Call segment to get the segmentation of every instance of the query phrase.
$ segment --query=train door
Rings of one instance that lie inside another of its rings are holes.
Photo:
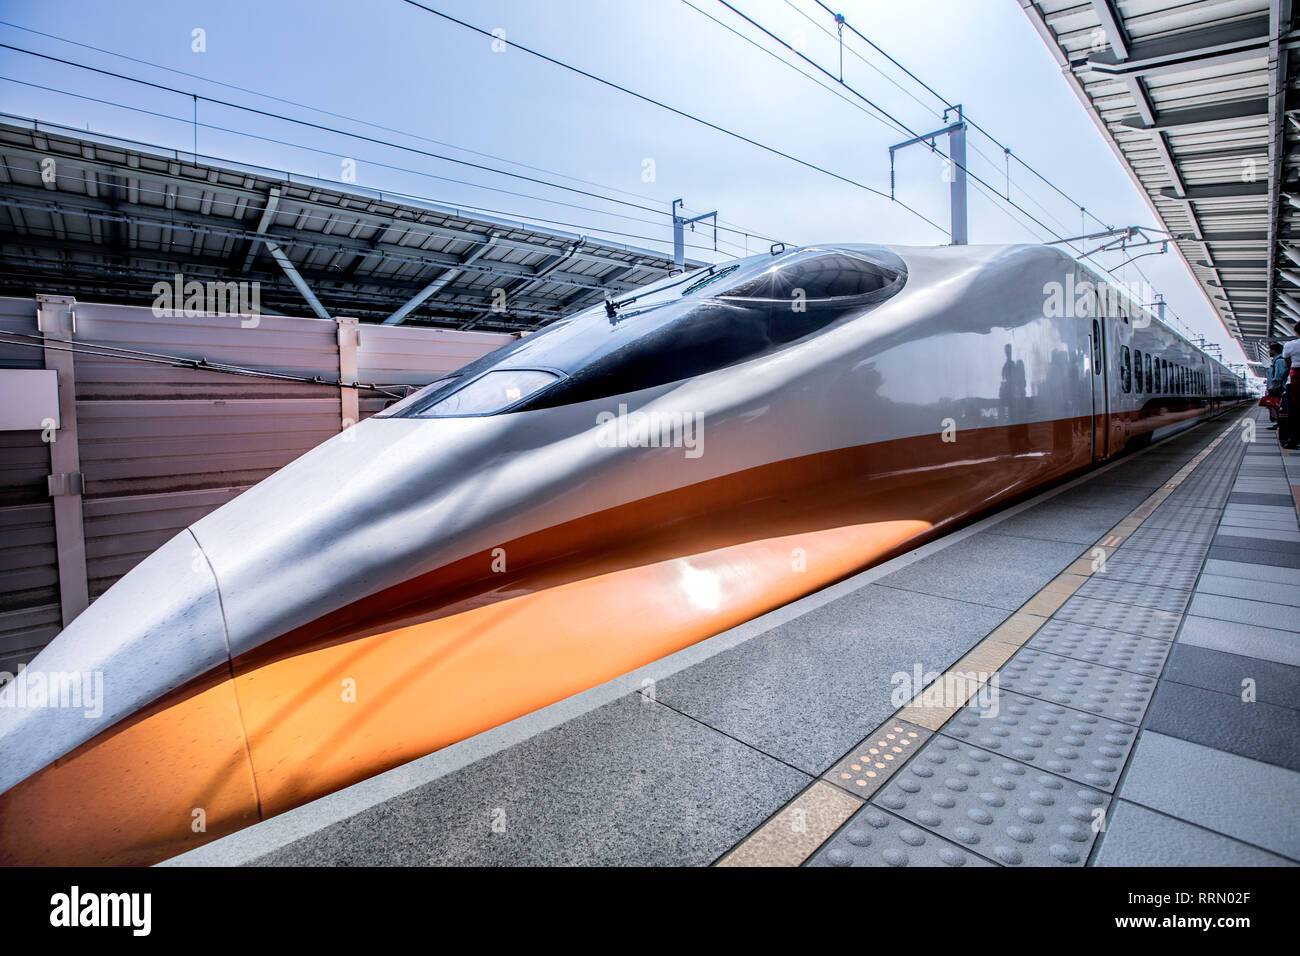
[[[1100,297],[1094,297],[1093,317],[1088,338],[1091,356],[1091,441],[1093,461],[1103,461],[1109,457],[1109,365],[1104,330],[1105,319],[1100,308]]]
[[[1107,358],[1113,364],[1114,376],[1108,379],[1108,421],[1109,427],[1108,454],[1114,454],[1125,448],[1129,437],[1131,402],[1129,397],[1133,384],[1131,334],[1126,304],[1121,301],[1113,309],[1107,310],[1102,326],[1109,326]]]

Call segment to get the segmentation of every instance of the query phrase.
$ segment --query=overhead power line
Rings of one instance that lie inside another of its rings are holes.
[[[544,225],[562,227],[647,242],[664,242],[663,237],[643,235],[589,223],[582,223],[519,213],[513,210],[502,210],[469,203],[414,195],[395,190],[383,190],[389,197],[440,203],[452,208],[491,215],[508,216]],[[658,221],[551,200],[527,194],[450,178],[364,158],[365,164],[514,196],[594,212],[598,214],[635,222],[657,225]],[[130,106],[72,91],[0,76],[0,81],[7,82],[86,100],[188,125],[195,125],[194,120],[140,107]],[[350,158],[323,148],[304,146],[291,142],[205,122],[198,122],[200,127],[256,140],[341,158]],[[707,252],[711,247],[695,243],[686,243],[689,248]],[[306,213],[304,221],[329,218]],[[138,189],[147,194],[157,191],[142,185]],[[718,244],[736,245],[720,239]]]
[[[192,359],[85,341],[74,343],[53,344],[42,336],[0,329],[0,335],[33,341],[12,341],[4,343],[10,346],[67,352],[105,358],[251,377],[377,392],[396,399],[404,396],[389,390],[392,386],[328,379],[318,376],[305,376],[210,361],[205,358]]]
[[[844,175],[712,122],[686,110],[676,107],[529,47],[511,39],[510,46],[544,61],[649,104],[817,172],[896,203],[941,232],[948,232],[943,227],[906,203],[891,197],[886,192]],[[401,0],[406,4],[489,39],[496,39],[490,31],[413,0]]]
[[[378,123],[355,116],[326,109],[321,107],[171,67],[145,58],[136,57],[90,44],[47,33],[0,19],[0,25],[148,67],[328,116],[375,129],[542,173],[653,203],[654,197],[550,169],[467,147]],[[740,235],[748,235],[773,241],[772,237],[764,236],[737,223],[730,223],[735,229],[728,230]],[[617,203],[623,202],[613,197],[600,196],[607,201]],[[663,214],[657,207],[647,207],[636,204],[638,208],[645,208]]]
[[[538,178],[365,135],[185,90],[111,70],[0,42],[0,49],[5,49],[181,96],[187,98],[286,122],[468,167],[662,215],[662,210],[649,206],[599,195],[590,191],[554,183]],[[45,89],[185,123],[298,148],[307,148],[298,144],[200,122],[196,119],[178,117],[80,94],[4,77],[0,77],[11,82]],[[509,191],[480,184],[463,183],[504,193]],[[739,236],[745,234],[746,230],[727,227],[720,227]],[[663,241],[657,237],[633,237],[654,242]],[[540,197],[515,194],[545,202],[554,201]],[[433,176],[414,170],[404,170],[418,175]],[[617,231],[595,229],[617,236]],[[381,167],[386,164],[373,162]]]
[[[942,103],[949,109],[954,109],[953,104],[856,28],[842,14],[838,14],[821,0],[813,0],[821,9],[847,27],[851,33],[867,44]],[[986,129],[963,113],[964,118],[977,130],[1029,172],[1095,221],[1106,228],[1111,228],[1110,224],[1105,223],[1094,214],[1087,211],[1086,206],[1071,197],[1008,147],[1003,144]]]
[[[900,129],[915,138],[919,134],[905,123],[886,111],[852,86],[799,51],[795,50],[788,42],[725,0],[718,0],[719,3],[753,26],[803,59],[897,124]],[[964,171],[974,181],[986,187],[994,194],[1000,196],[994,188],[965,164],[958,163],[936,145],[932,145],[931,149],[955,167]],[[1052,228],[1007,196],[1002,199],[1032,221],[1059,239],[1064,238]],[[409,3],[415,0],[404,0]]]

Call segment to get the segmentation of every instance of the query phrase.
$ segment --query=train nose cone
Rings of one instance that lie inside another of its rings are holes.
[[[0,691],[0,794],[157,698],[229,659],[223,618],[215,578],[193,535],[187,529],[166,543],[103,594]]]

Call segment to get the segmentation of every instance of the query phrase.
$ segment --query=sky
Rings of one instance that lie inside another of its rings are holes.
[[[425,5],[497,36],[486,36],[402,0],[178,0],[166,3],[135,0],[0,0],[0,43],[147,81],[167,90],[0,47],[0,112],[215,157],[413,196],[660,252],[671,251],[671,203],[682,197],[689,215],[717,210],[722,229],[702,224],[687,235],[689,257],[709,262],[767,249],[771,238],[793,244],[842,241],[934,245],[948,242],[949,191],[944,160],[922,144],[897,153],[895,196],[937,227],[890,199],[890,144],[944,126],[943,103],[847,29],[841,47],[832,15],[813,0],[651,0],[420,0]],[[971,243],[1033,242],[1073,237],[1102,228],[1079,207],[1111,226],[1158,225],[1148,205],[1082,106],[1017,0],[828,0],[826,5],[1054,184],[1047,185],[1012,159],[1009,196],[1041,225],[987,193],[1008,191],[1004,148],[971,129],[967,167],[987,185],[970,184]],[[1149,284],[1164,295],[1177,328],[1222,346],[1226,362],[1243,358],[1173,247],[1115,270],[1117,281]],[[521,45],[659,102],[658,106],[530,54]],[[831,79],[742,17],[742,13],[830,72]],[[1137,252],[1090,259],[1109,270]]]

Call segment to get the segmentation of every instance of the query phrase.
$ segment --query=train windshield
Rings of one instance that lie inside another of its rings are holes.
[[[776,255],[762,255],[673,276],[577,314],[485,356],[386,411],[383,417],[462,417],[550,407],[622,394],[694,377],[788,346],[835,324],[861,317],[898,292],[906,282],[906,267],[899,256],[881,247],[808,247]]]
[[[816,308],[832,307],[845,304],[860,297],[870,296],[886,288],[897,278],[897,274],[855,255],[817,250],[804,250],[719,295],[729,300],[772,303],[785,307],[806,306]]]

